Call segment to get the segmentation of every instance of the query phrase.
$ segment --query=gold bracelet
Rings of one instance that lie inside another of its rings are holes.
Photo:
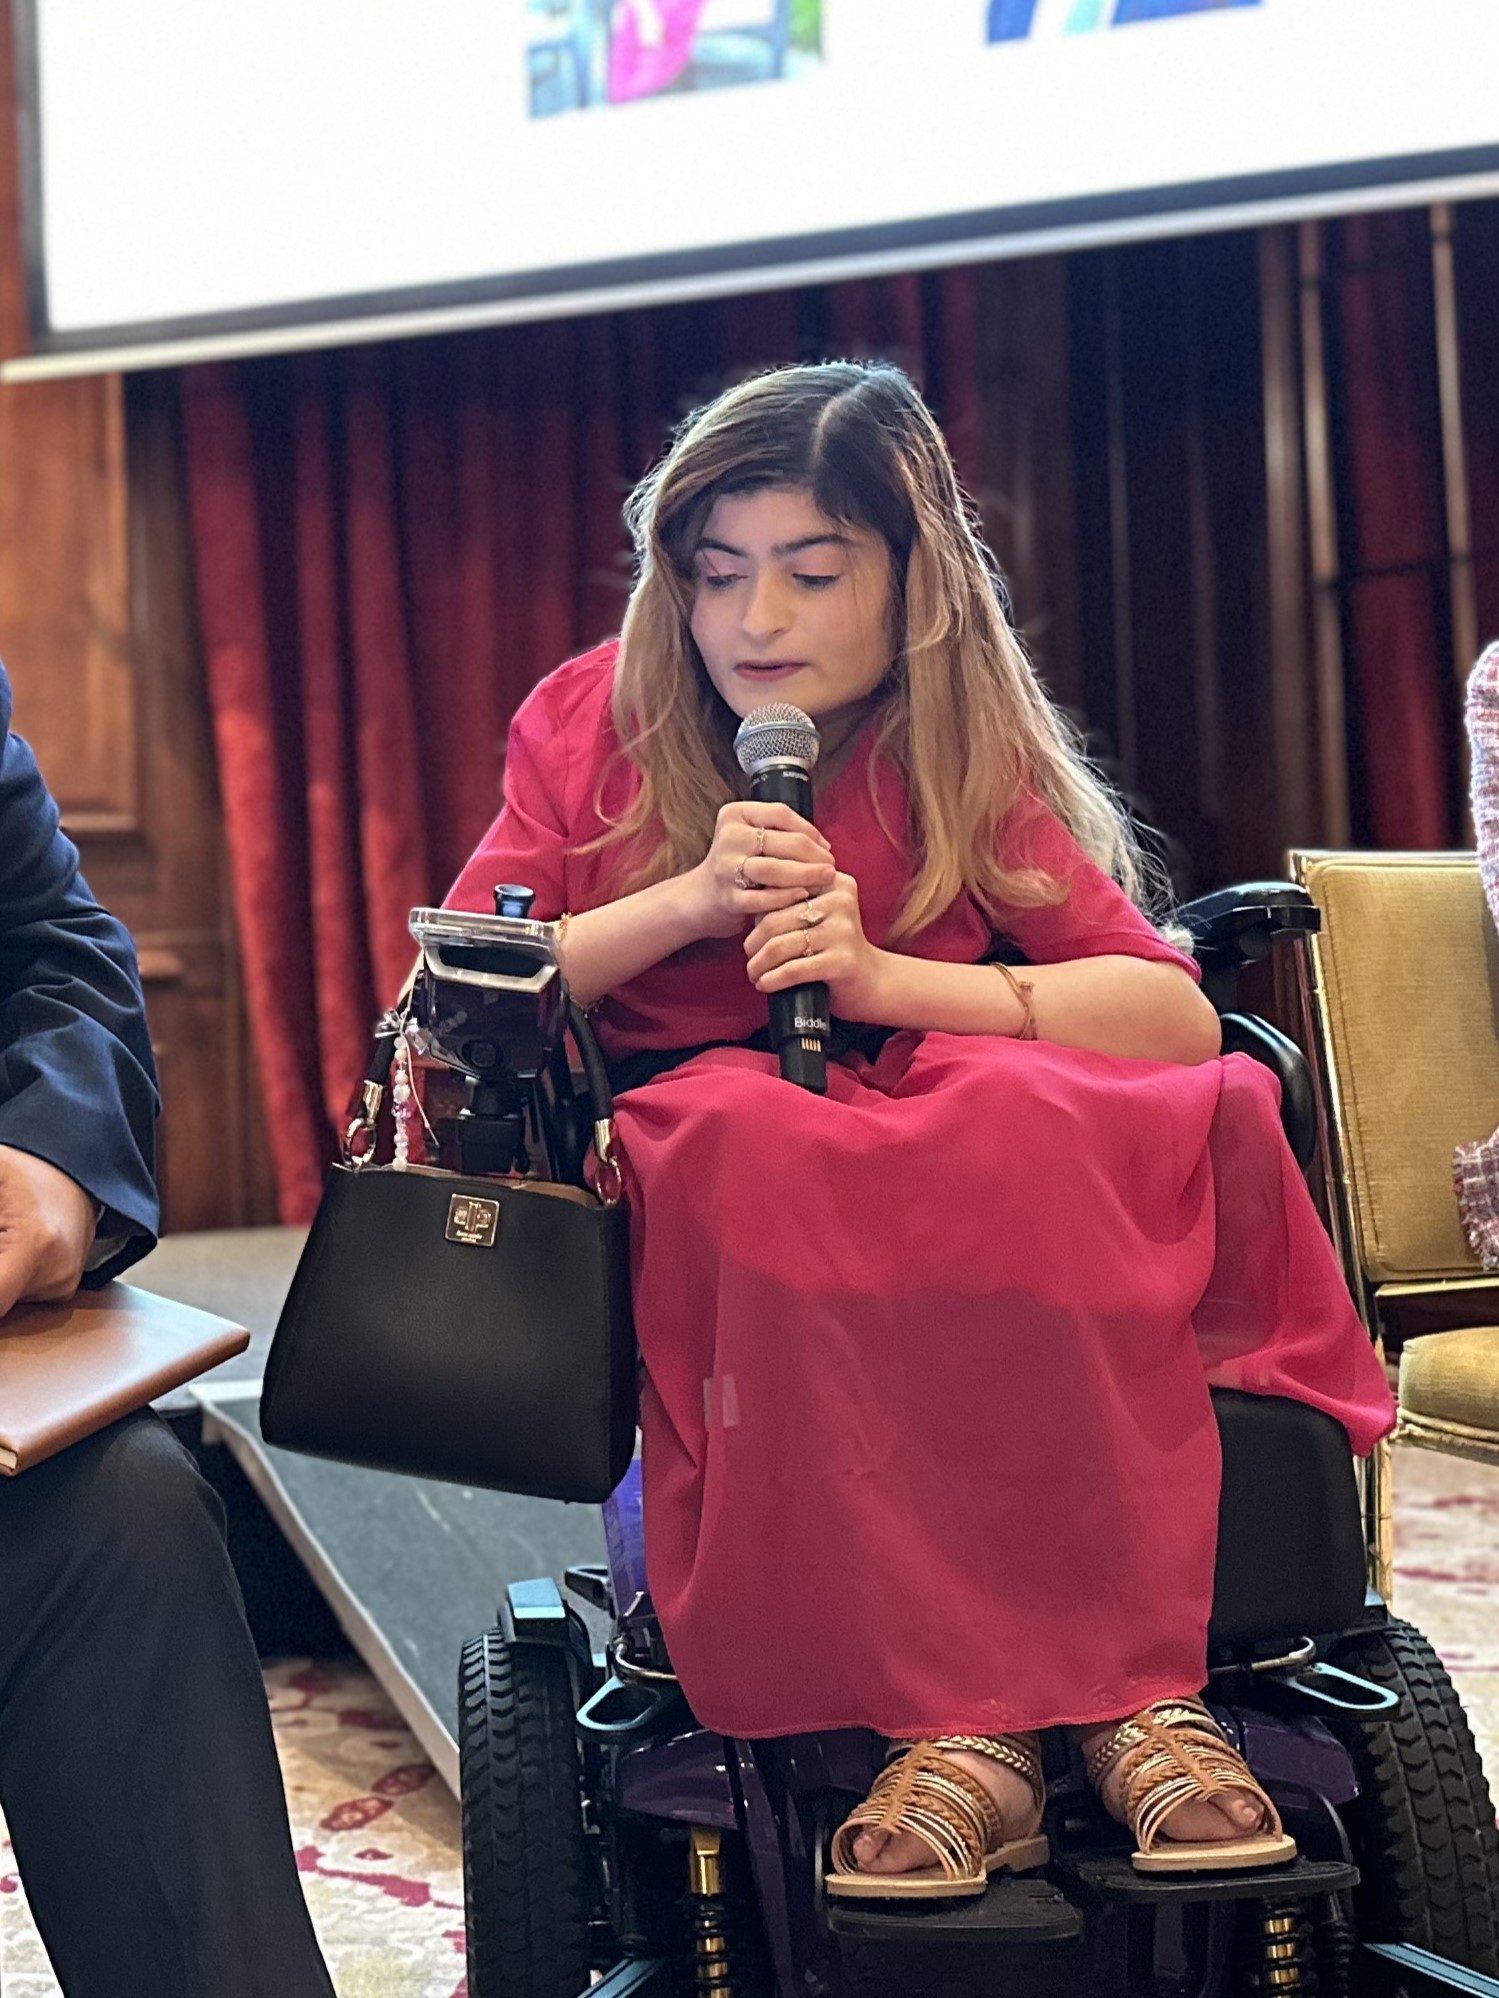
[[[554,954],[565,979],[566,967],[562,959],[562,951],[568,927],[572,919],[572,911],[563,911],[552,925],[554,933]],[[592,1018],[606,995],[601,993],[591,1004],[582,1009],[586,1017]]]
[[[1002,975],[1011,988],[1022,1007],[1023,1015],[1022,1023],[1015,1037],[1022,1041],[1035,1041],[1038,1037],[1034,1003],[1034,986],[1032,981],[1019,978],[1009,966],[995,960],[990,967]]]

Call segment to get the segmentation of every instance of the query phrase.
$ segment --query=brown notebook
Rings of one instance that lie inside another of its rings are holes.
[[[82,1292],[65,1304],[21,1304],[0,1321],[0,1475],[15,1475],[246,1349],[250,1333],[227,1320],[115,1281],[95,1291]]]

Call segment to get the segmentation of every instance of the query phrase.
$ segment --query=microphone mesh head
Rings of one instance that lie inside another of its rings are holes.
[[[782,702],[766,704],[755,709],[742,720],[734,741],[735,754],[742,770],[751,776],[771,762],[795,762],[810,771],[817,761],[820,751],[820,738],[815,724],[810,717],[794,705]]]

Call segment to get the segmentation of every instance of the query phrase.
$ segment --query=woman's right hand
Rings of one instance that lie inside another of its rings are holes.
[[[837,878],[831,845],[814,825],[783,804],[735,801],[720,809],[709,853],[684,879],[696,932],[705,938],[736,935],[768,913],[787,908],[831,887]]]

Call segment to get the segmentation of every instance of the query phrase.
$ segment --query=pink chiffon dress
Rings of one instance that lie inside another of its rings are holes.
[[[822,1099],[781,1081],[772,1056],[735,1045],[712,1049],[618,1097],[643,1383],[642,1460],[648,1580],[675,1667],[701,1724],[743,1738],[862,1727],[892,1738],[1100,1721],[1203,1685],[1221,1460],[1209,1384],[1298,1399],[1338,1418],[1361,1454],[1392,1426],[1392,1398],[1279,1124],[1277,1084],[1242,1055],[1188,1067],[1000,1037],[900,1031],[875,1056],[835,1062]],[[543,919],[615,899],[620,850],[579,855],[639,781],[619,752],[609,710],[615,645],[569,662],[532,691],[510,728],[504,808],[450,891],[453,906],[489,910],[496,881],[528,883]],[[1165,941],[1047,810],[1028,799],[1002,828],[1007,851],[1068,883],[1061,905],[1008,911],[1000,928],[1036,963],[1115,953],[1195,967]],[[747,1040],[767,1019],[737,936],[684,948],[607,997],[594,1018],[607,1055]],[[839,866],[858,879],[866,934],[883,945],[913,864],[883,827],[905,826],[903,781],[863,747],[816,799]],[[992,945],[991,924],[966,894],[900,949],[935,960],[976,962]]]

